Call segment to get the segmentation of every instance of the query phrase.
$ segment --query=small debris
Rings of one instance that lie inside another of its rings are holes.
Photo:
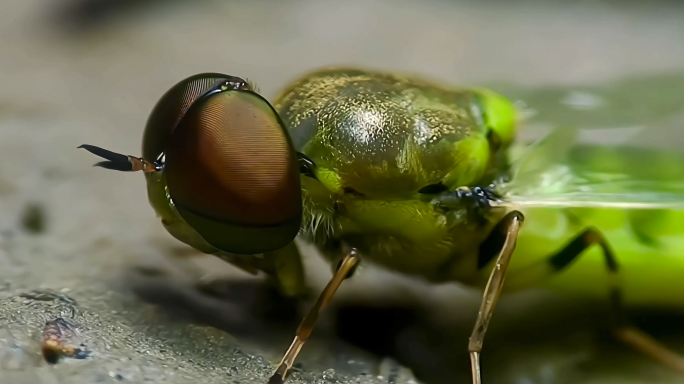
[[[61,357],[69,357],[79,359],[85,359],[89,354],[89,352],[73,345],[78,345],[76,341],[77,337],[77,333],[74,326],[62,318],[58,318],[47,322],[42,332],[41,345],[42,354],[45,361],[51,364],[56,364]]]
[[[112,378],[113,378],[118,381],[123,381],[124,379],[124,377],[120,374],[113,372],[109,372],[109,376]]]
[[[19,294],[20,297],[38,301],[59,301],[66,304],[74,306],[77,305],[77,301],[64,293],[58,292],[48,289],[36,289],[29,292]]]

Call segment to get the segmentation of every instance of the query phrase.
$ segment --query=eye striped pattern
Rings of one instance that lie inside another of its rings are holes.
[[[246,199],[261,201],[273,198],[287,178],[288,170],[291,164],[286,140],[277,120],[254,104],[235,99],[235,94],[225,93],[213,98],[206,103],[199,116],[198,132],[200,140],[200,148],[207,148],[200,154],[204,163],[210,168],[224,187],[232,189]]]
[[[149,161],[156,161],[163,152],[179,122],[198,98],[210,89],[219,83],[225,80],[225,75],[217,74],[205,74],[193,76],[178,83],[162,96],[149,116],[143,139],[143,158]]]
[[[172,197],[176,203],[200,215],[221,221],[256,226],[277,224],[297,216],[301,204],[298,169],[286,135],[276,114],[265,101],[253,93],[241,92],[223,92],[198,101],[181,121],[176,130],[168,147],[166,168],[168,185]]]

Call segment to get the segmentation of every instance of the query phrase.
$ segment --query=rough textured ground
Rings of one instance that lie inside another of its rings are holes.
[[[350,0],[346,1],[159,1],[83,25],[61,13],[70,1],[0,0],[0,241],[0,383],[35,383],[158,382],[187,383],[264,382],[288,344],[297,321],[281,324],[246,321],[253,313],[235,305],[240,299],[259,309],[259,294],[248,285],[231,290],[232,299],[207,297],[187,288],[192,279],[206,274],[229,275],[237,273],[213,259],[193,258],[190,264],[179,261],[190,252],[165,233],[147,204],[142,176],[107,172],[91,168],[95,158],[75,148],[85,142],[132,154],[139,151],[142,128],[153,103],[176,81],[195,72],[220,71],[254,79],[268,98],[295,76],[322,65],[352,64],[415,72],[455,84],[506,83],[512,93],[529,98],[545,108],[540,117],[604,128],[651,124],[677,129],[682,120],[684,11],[677,2],[607,2],[501,1],[479,2]],[[489,383],[676,383],[682,379],[610,343],[596,343],[595,319],[571,305],[541,304],[535,299],[513,298],[502,301],[486,345],[485,372]],[[468,382],[468,362],[464,350],[469,329],[477,309],[477,296],[453,286],[430,289],[366,269],[359,278],[341,288],[340,303],[374,287],[385,304],[401,296],[439,307],[437,325],[429,328],[411,327],[401,332],[395,347],[403,361],[432,382]],[[334,321],[330,317],[303,352],[301,371],[293,374],[293,383],[410,382],[411,374],[401,369],[395,378],[391,364],[380,366],[377,358],[332,337]],[[60,318],[74,328],[73,343],[82,350],[81,359],[68,358],[50,366],[39,356],[38,340],[46,322]],[[580,104],[585,91],[603,95],[610,105],[597,115],[559,103],[569,97]],[[323,285],[330,273],[309,251],[311,284]],[[355,324],[379,332],[385,324],[365,312]],[[164,311],[135,295],[172,308]],[[131,266],[147,273],[131,274]]]

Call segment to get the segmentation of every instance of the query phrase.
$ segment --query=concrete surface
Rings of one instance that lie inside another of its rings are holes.
[[[597,85],[618,108],[577,120],[592,127],[612,127],[633,124],[659,124],[676,129],[681,126],[682,71],[684,67],[684,10],[678,2],[445,1],[372,0],[220,1],[158,1],[78,29],[54,13],[73,2],[38,0],[0,0],[0,383],[33,383],[160,382],[185,383],[264,382],[288,344],[297,321],[254,330],[239,341],[230,335],[249,314],[229,301],[206,297],[190,289],[193,280],[208,273],[241,277],[234,270],[212,259],[196,257],[181,261],[190,251],[167,235],[147,204],[142,176],[108,172],[90,167],[96,159],[75,147],[85,142],[129,154],[138,154],[143,126],[154,102],[176,81],[195,72],[220,71],[253,79],[268,98],[294,76],[323,65],[351,64],[413,72],[457,84],[501,84],[541,106],[556,97]],[[487,383],[676,383],[682,379],[613,345],[595,344],[595,324],[575,309],[555,312],[553,304],[524,304],[514,298],[502,302],[486,346],[484,367]],[[453,285],[434,289],[366,269],[357,280],[342,287],[339,302],[351,299],[375,286],[382,301],[404,296],[445,310],[440,329],[403,333],[409,350],[402,357],[431,382],[468,382],[467,335],[477,309],[478,296]],[[324,323],[302,358],[302,371],[293,375],[293,382],[411,382],[411,374],[405,371],[389,380],[379,359],[337,340]],[[60,317],[73,324],[88,354],[85,359],[64,359],[52,367],[40,358],[37,341],[45,323]],[[309,251],[311,284],[323,285],[330,272]],[[579,116],[548,102],[540,119],[565,120]],[[158,304],[176,304],[173,312],[144,302],[139,296]],[[577,320],[560,332],[554,325],[569,318]],[[536,308],[538,315],[531,322],[524,311]],[[130,272],[135,267],[155,277]],[[454,335],[440,334],[449,328]]]

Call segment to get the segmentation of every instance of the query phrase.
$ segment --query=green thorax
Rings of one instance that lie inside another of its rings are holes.
[[[503,164],[499,155],[505,151],[512,137],[511,115],[487,115],[487,106],[500,107],[505,99],[487,91],[451,89],[419,79],[383,73],[348,69],[329,69],[308,75],[290,85],[276,100],[274,105],[288,129],[296,149],[314,160],[316,179],[304,177],[302,183],[304,195],[304,229],[320,244],[332,239],[345,241],[358,248],[368,257],[390,268],[427,277],[458,255],[474,255],[487,231],[482,228],[491,226],[489,219],[469,223],[459,212],[447,212],[432,204],[430,196],[419,192],[424,187],[440,183],[450,190],[465,186],[486,186]],[[497,121],[498,132],[489,125]]]
[[[289,87],[276,99],[275,107],[288,128],[296,149],[306,154],[315,161],[322,173],[331,171],[335,174],[324,182],[330,189],[350,188],[369,196],[409,195],[430,184],[441,182],[450,187],[479,185],[486,182],[487,171],[497,165],[490,161],[498,151],[504,151],[507,141],[495,148],[491,145],[492,129],[485,122],[490,119],[484,109],[494,98],[487,92],[446,88],[422,80],[384,73],[341,69],[316,72],[297,81]]]

